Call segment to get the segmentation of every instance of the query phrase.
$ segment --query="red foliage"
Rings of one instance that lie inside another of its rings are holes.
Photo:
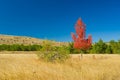
[[[75,26],[76,34],[72,33],[71,36],[72,34],[72,38],[74,41],[74,48],[79,49],[86,49],[90,48],[90,47],[92,43],[92,37],[93,36],[89,35],[87,40],[86,38],[86,34],[85,33],[86,27],[84,23],[83,23],[81,19],[78,19],[78,20]]]

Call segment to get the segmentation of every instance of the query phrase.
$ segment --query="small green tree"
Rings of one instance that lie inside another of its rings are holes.
[[[62,62],[69,58],[69,51],[67,47],[63,46],[61,47],[60,47],[56,50],[58,51],[42,51],[38,53],[37,54],[39,58],[45,61],[50,62]]]
[[[114,54],[117,53],[118,53],[118,45],[116,41],[112,40],[109,42],[109,46],[110,45],[112,50]]]
[[[92,49],[91,52],[94,53],[105,53],[106,51],[107,46],[103,41],[101,38],[98,42],[91,46],[93,47],[90,49]]]
[[[105,52],[109,54],[112,54],[112,50],[110,45],[108,45]]]
[[[73,45],[74,43],[73,42],[69,42],[68,48],[71,54],[73,54],[75,49],[74,49]]]
[[[42,49],[40,50],[45,51],[51,51],[52,49],[52,42],[47,40],[46,40],[44,41],[43,42]]]

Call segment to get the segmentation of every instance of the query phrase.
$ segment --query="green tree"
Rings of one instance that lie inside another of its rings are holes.
[[[44,42],[43,40],[43,45],[41,50],[46,51],[51,51],[52,49],[52,42],[47,40],[45,40]]]
[[[71,54],[73,54],[75,49],[73,47],[74,42],[73,44],[73,42],[69,42],[68,48]]]
[[[109,42],[109,46],[110,45],[112,50],[114,54],[117,53],[118,53],[118,45],[116,41],[112,40]]]
[[[93,44],[91,49],[93,50],[90,50],[90,52],[95,53],[105,53],[106,51],[107,46],[103,41],[101,38],[97,43]]]
[[[113,53],[110,45],[108,45],[105,52],[109,54]]]

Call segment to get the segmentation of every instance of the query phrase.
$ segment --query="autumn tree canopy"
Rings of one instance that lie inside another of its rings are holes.
[[[78,19],[77,23],[75,25],[76,34],[72,33],[71,36],[72,34],[72,38],[74,41],[74,48],[79,49],[86,49],[90,48],[90,47],[92,43],[92,37],[90,34],[87,39],[86,37],[86,31],[85,33],[86,29],[86,26],[82,21],[81,19]]]

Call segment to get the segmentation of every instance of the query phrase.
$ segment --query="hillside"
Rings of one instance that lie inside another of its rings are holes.
[[[20,36],[6,35],[0,35],[0,44],[5,44],[9,45],[16,44],[31,45],[42,45],[45,40],[43,39],[34,38],[32,37]],[[59,42],[51,41],[52,43],[52,45],[60,46],[61,45],[65,45],[67,44],[63,42]],[[49,39],[49,41],[50,41],[50,40]]]

